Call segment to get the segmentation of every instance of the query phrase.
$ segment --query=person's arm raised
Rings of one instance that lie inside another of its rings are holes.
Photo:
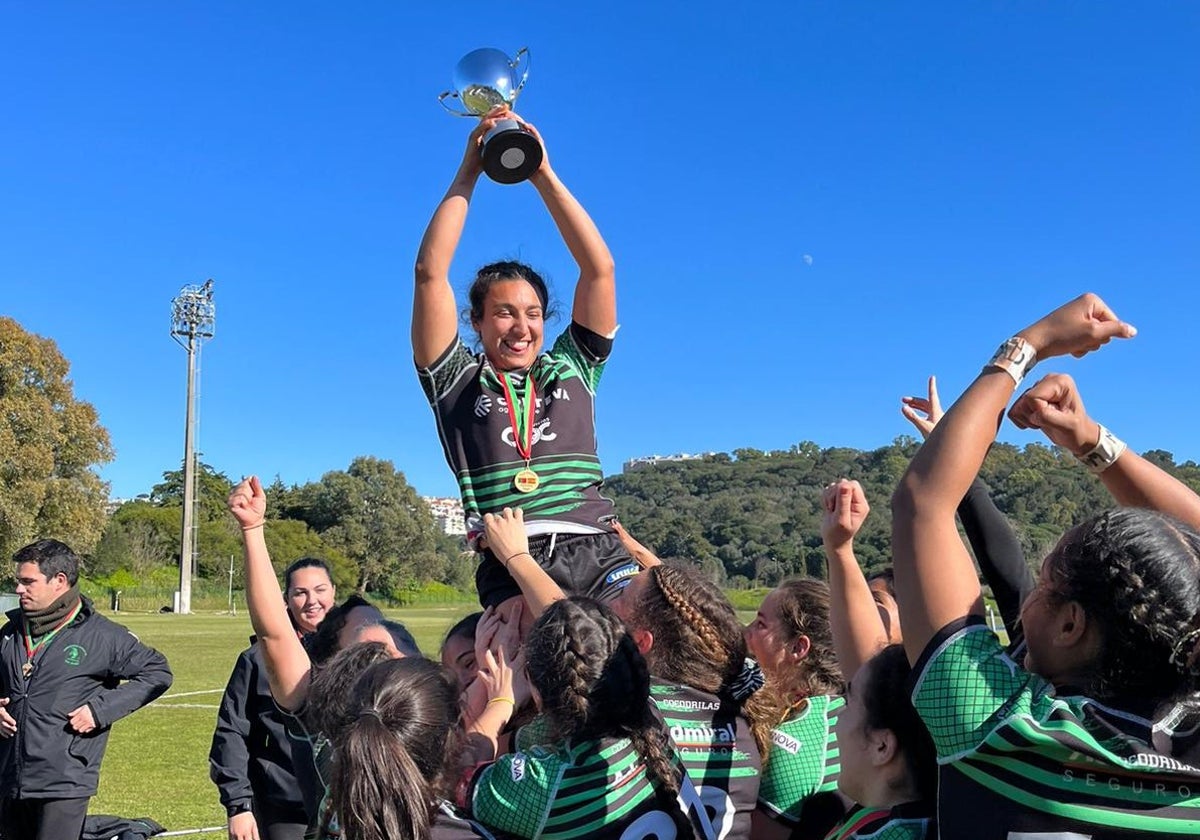
[[[482,170],[480,151],[483,137],[496,123],[504,111],[497,109],[482,120],[471,133],[462,161],[452,183],[437,207],[421,241],[414,268],[415,280],[411,335],[414,362],[420,369],[432,365],[447,349],[458,334],[458,316],[454,294],[449,277],[450,266],[462,235],[472,194]]]
[[[887,632],[865,577],[854,553],[852,541],[861,528],[869,512],[869,506],[860,482],[842,479],[823,489],[821,534],[828,563],[831,601],[830,606],[830,619],[835,651],[843,673],[848,678],[888,643]]]
[[[935,634],[943,627],[962,616],[982,612],[979,583],[967,550],[958,536],[954,512],[975,477],[996,434],[1017,379],[1028,367],[1011,374],[997,363],[1010,366],[1032,364],[1028,350],[1039,359],[1070,353],[1079,357],[1116,337],[1130,337],[1136,333],[1131,326],[1120,321],[1101,299],[1089,293],[1057,309],[1017,335],[1013,349],[1018,361],[1003,361],[999,353],[936,426],[910,464],[892,498],[893,522],[892,545],[897,595],[907,654],[914,663]]]
[[[282,709],[295,710],[302,706],[307,696],[311,666],[309,659],[288,617],[284,599],[266,545],[264,531],[267,500],[260,481],[256,476],[249,476],[232,489],[227,505],[243,531],[246,596],[251,622],[260,644],[272,696]]]
[[[531,620],[536,619],[552,603],[565,597],[561,589],[537,563],[530,553],[521,509],[504,508],[500,514],[487,513],[484,517],[484,527],[487,546],[507,570],[519,586],[531,614]]]
[[[1100,445],[1103,427],[1088,415],[1075,382],[1066,374],[1050,374],[1023,393],[1009,412],[1010,419],[1019,427],[1040,429],[1049,440],[1082,460]],[[1120,505],[1150,509],[1173,516],[1200,529],[1200,497],[1192,489],[1157,466],[1121,444],[1122,451],[1107,453],[1117,457],[1110,463],[1101,459],[1096,468],[1101,481]]]
[[[572,320],[600,336],[611,336],[617,327],[614,259],[597,227],[584,208],[552,170],[543,138],[533,125],[521,121],[521,125],[533,134],[542,143],[544,154],[542,164],[530,179],[545,204],[580,271],[573,298]]]

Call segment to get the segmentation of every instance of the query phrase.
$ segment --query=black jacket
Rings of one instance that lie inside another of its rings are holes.
[[[92,603],[85,597],[78,615],[34,655],[34,668],[27,679],[21,671],[27,659],[23,638],[24,618],[20,609],[7,612],[8,621],[0,630],[0,696],[9,697],[8,712],[18,723],[14,737],[0,740],[0,795],[15,798],[71,798],[95,795],[100,766],[111,725],[161,695],[171,685],[173,677],[164,655],[142,643],[127,629],[94,612]],[[97,729],[85,735],[76,735],[68,726],[69,713],[86,703],[91,708]]]
[[[221,702],[209,756],[210,777],[218,788],[221,802],[229,813],[245,810],[256,800],[259,808],[276,812],[292,812],[304,820],[304,804],[293,769],[293,744],[284,727],[282,716],[271,695],[259,644],[254,644],[238,657]]]

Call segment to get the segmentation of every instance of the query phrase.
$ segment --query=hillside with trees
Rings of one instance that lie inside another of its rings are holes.
[[[784,452],[742,449],[697,460],[662,462],[644,465],[608,480],[605,492],[615,500],[620,518],[628,531],[663,558],[682,558],[698,562],[711,574],[733,588],[773,585],[791,574],[825,575],[820,535],[820,491],[825,485],[842,477],[861,481],[871,505],[871,515],[855,543],[859,560],[868,571],[890,563],[890,495],[920,443],[904,435],[886,447],[870,451],[823,447],[805,441]],[[1067,453],[1038,443],[1019,447],[998,442],[991,451],[981,472],[999,508],[1009,517],[1031,562],[1038,562],[1064,530],[1113,504],[1102,484]],[[1157,449],[1143,455],[1200,491],[1200,465],[1190,461],[1177,466],[1171,454]]]

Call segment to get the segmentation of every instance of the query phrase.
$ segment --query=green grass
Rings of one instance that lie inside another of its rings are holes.
[[[221,695],[237,655],[246,647],[251,629],[245,612],[236,615],[109,615],[167,656],[175,676],[174,684],[161,699],[114,725],[102,768],[99,793],[90,806],[90,811],[131,817],[150,816],[171,830],[225,825],[225,818],[215,787],[209,779],[207,758]],[[405,622],[426,654],[436,654],[443,634],[457,619],[474,609],[472,603],[388,610],[388,616]]]

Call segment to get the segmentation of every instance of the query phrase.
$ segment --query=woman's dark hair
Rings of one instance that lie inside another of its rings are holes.
[[[339,651],[339,636],[352,610],[359,607],[375,607],[368,600],[359,595],[355,594],[350,596],[342,603],[331,608],[315,633],[305,640],[306,649],[314,666],[321,666]]]
[[[305,727],[312,733],[323,733],[328,737],[346,723],[353,685],[360,675],[371,666],[392,659],[387,647],[379,642],[364,642],[351,645],[337,653],[322,667],[313,669],[304,714]]]
[[[809,652],[802,662],[798,675],[798,684],[787,686],[793,696],[807,697],[811,696],[841,694],[844,684],[844,677],[837,659],[830,620],[830,590],[826,582],[810,578],[787,579],[777,587],[779,619],[780,626],[787,642],[793,641],[802,635],[808,637],[810,644]]]
[[[541,707],[554,738],[574,742],[605,737],[628,738],[645,763],[646,771],[666,812],[673,815],[681,836],[691,836],[693,830],[676,801],[681,777],[671,761],[666,733],[653,712],[649,698],[650,678],[646,663],[621,619],[608,607],[589,598],[575,597],[555,602],[538,618],[531,629],[525,647],[528,676],[541,698]]]
[[[444,792],[446,758],[457,753],[451,738],[458,716],[458,692],[452,676],[440,666],[420,657],[379,662],[362,673],[351,692],[343,724],[332,734],[335,752],[330,788],[331,802],[346,840],[415,840],[428,837],[436,802]]]
[[[757,691],[741,702],[733,698],[731,690],[744,669],[748,653],[743,628],[734,608],[723,591],[697,568],[665,563],[648,568],[640,573],[648,578],[636,602],[630,606],[629,619],[632,628],[650,631],[654,643],[646,656],[651,670],[656,677],[715,695],[726,705],[738,709],[746,717],[761,755],[767,757],[771,741],[771,728],[780,722],[784,714],[775,696],[769,692]]]
[[[496,283],[517,280],[524,280],[532,286],[542,305],[544,319],[549,320],[553,317],[547,284],[543,278],[531,267],[523,263],[515,261],[501,261],[482,266],[468,290],[468,307],[463,314],[465,319],[472,325],[484,317],[484,305],[489,289]]]
[[[440,647],[444,649],[447,642],[454,638],[459,637],[474,639],[477,627],[479,622],[483,616],[483,612],[474,612],[461,619],[452,626],[447,632]]]
[[[1052,599],[1077,602],[1102,635],[1102,647],[1084,689],[1097,700],[1121,700],[1138,705],[1171,700],[1196,688],[1196,680],[1187,663],[1196,639],[1194,620],[1200,612],[1200,533],[1169,515],[1135,508],[1117,508],[1066,531],[1047,559]]]
[[[284,571],[284,593],[286,598],[291,588],[292,580],[293,575],[299,570],[307,568],[317,568],[323,570],[332,584],[332,576],[330,568],[326,561],[322,559],[314,557],[302,557],[292,562]]]
[[[889,566],[870,574],[866,577],[868,585],[878,580],[883,581],[886,590],[894,600],[896,598],[895,581],[894,571],[893,567]]]
[[[876,730],[887,729],[894,734],[905,762],[909,779],[922,801],[933,801],[936,795],[938,769],[934,744],[923,722],[912,703],[908,684],[911,668],[903,646],[899,644],[892,644],[877,653],[859,673],[868,675],[864,685],[860,685],[861,679],[847,689],[862,695],[866,713],[865,726]]]

